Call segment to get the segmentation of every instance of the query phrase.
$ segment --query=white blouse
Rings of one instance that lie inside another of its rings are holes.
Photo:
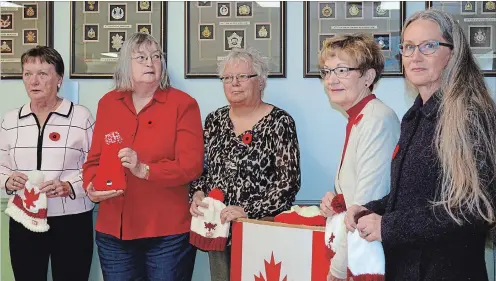
[[[32,111],[29,103],[18,109],[11,110],[4,115],[0,130],[0,188],[5,188],[7,179],[14,171],[23,172],[38,170],[43,172],[47,181],[56,179],[69,182],[73,188],[75,197],[60,197],[48,198],[48,216],[55,216],[76,214],[91,210],[94,206],[87,196],[82,186],[82,167],[90,147],[93,132],[94,120],[90,111],[84,106],[74,104],[64,98],[59,107],[48,115],[45,125],[41,125]]]
[[[342,193],[347,207],[354,205],[363,205],[371,201],[383,198],[390,190],[390,175],[392,156],[400,134],[400,122],[395,112],[378,99],[373,99],[367,103],[361,111],[359,115],[363,115],[352,127],[350,133],[345,155],[341,165],[341,170],[338,166],[335,182],[335,188],[337,193]],[[345,279],[347,274],[347,246],[346,239],[341,239],[342,242],[331,263],[331,273],[338,278]]]

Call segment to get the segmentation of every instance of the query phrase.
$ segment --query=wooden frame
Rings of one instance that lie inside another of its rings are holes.
[[[92,6],[99,11],[95,12],[88,10],[87,1],[73,1],[71,5],[71,36],[70,40],[71,44],[70,78],[95,79],[111,79],[116,63],[122,42],[138,30],[139,26],[145,32],[151,30],[151,34],[160,42],[163,52],[167,53],[167,2],[139,1],[98,2]],[[89,28],[93,28],[88,37]],[[109,10],[112,5],[113,9]]]
[[[218,63],[226,57],[230,49],[237,46],[245,49],[251,47],[255,48],[269,59],[269,77],[286,77],[286,3],[282,1],[278,2],[280,7],[262,7],[255,1],[221,1],[222,4],[231,4],[220,6],[216,4],[198,6],[198,1],[185,2],[185,78],[218,78],[217,69]],[[256,36],[256,26],[263,28],[259,36]],[[257,14],[261,9],[267,9],[268,12]],[[271,59],[278,56],[276,61]],[[245,5],[249,8],[241,7]],[[236,30],[240,31],[237,35]],[[277,18],[273,19],[275,14]],[[210,30],[213,26],[214,30]],[[234,44],[230,44],[231,40]]]
[[[320,78],[318,70],[318,53],[321,48],[321,40],[327,36],[330,37],[341,34],[352,33],[356,31],[362,32],[368,29],[371,35],[385,34],[389,34],[387,49],[383,49],[385,60],[385,69],[382,75],[384,77],[396,77],[404,75],[401,56],[399,53],[399,46],[402,27],[405,19],[405,1],[387,2],[389,3],[399,3],[399,12],[392,9],[385,10],[376,6],[381,1],[349,1],[345,2],[337,1],[321,1],[317,2],[309,1],[304,1],[304,22],[303,49],[304,65],[303,76],[306,78]],[[380,25],[389,26],[391,21],[395,21],[394,28],[388,28],[379,29]],[[343,8],[349,6],[349,15],[337,14],[336,11],[348,11]],[[376,8],[381,10],[378,15],[375,11]],[[329,27],[323,30],[322,25]]]
[[[1,69],[1,79],[22,79],[21,60],[21,55],[28,50],[38,45],[44,45],[53,47],[53,25],[53,2],[34,2],[12,2],[12,3],[25,6],[23,8],[17,7],[2,7],[1,11],[2,20],[1,24],[3,25],[7,19],[11,21],[9,25],[1,29],[2,33],[0,41],[0,47],[2,48],[0,61]],[[35,11],[31,10],[28,12],[24,11],[27,6],[32,8],[35,7]],[[2,46],[6,46],[4,51]]]

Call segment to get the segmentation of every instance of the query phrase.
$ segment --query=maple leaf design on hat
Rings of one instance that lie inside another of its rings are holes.
[[[35,192],[32,188],[29,192],[26,188],[24,191],[24,194],[25,198],[24,202],[27,208],[35,207],[34,202],[34,201],[38,200],[40,194]]]

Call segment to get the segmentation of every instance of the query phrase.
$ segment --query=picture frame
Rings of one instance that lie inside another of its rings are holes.
[[[402,58],[399,52],[399,48],[401,32],[405,17],[406,8],[405,1],[315,1],[304,1],[304,19],[303,50],[304,64],[303,77],[308,78],[320,78],[318,60],[318,55],[325,40],[329,38],[343,34],[358,32],[368,32],[380,45],[385,58],[385,67],[382,77],[396,77],[403,76],[404,72],[402,64]]]
[[[464,32],[475,59],[478,63],[484,76],[491,77],[496,77],[496,3],[493,1],[426,1],[426,9],[434,8],[449,12],[457,20]]]
[[[167,1],[120,1],[116,2],[88,1],[72,1],[71,6],[71,47],[70,78],[93,79],[112,79],[122,43],[134,33],[139,32],[150,34],[157,39],[161,46],[163,52],[166,53],[167,47]]]
[[[53,47],[53,2],[33,1],[27,2],[17,1],[13,1],[11,6],[0,8],[0,70],[0,79],[22,79],[21,57],[23,53],[38,45]]]
[[[217,69],[218,64],[224,59],[232,48],[256,48],[269,62],[269,77],[286,77],[286,3],[282,1],[267,2],[247,1],[187,1],[185,5],[185,78],[218,78]]]

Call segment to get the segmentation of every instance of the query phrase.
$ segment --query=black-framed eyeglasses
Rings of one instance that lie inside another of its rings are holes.
[[[220,79],[223,83],[228,84],[233,82],[234,78],[236,78],[238,82],[245,82],[249,79],[258,76],[257,74],[246,74],[242,73],[240,74],[236,74],[234,77],[233,75],[225,76],[220,77]]]
[[[338,78],[346,78],[349,74],[352,71],[356,70],[360,70],[360,68],[341,67],[337,67],[333,69],[325,68],[323,68],[319,70],[320,75],[322,79],[325,79],[326,77],[330,77],[333,71],[334,72]]]
[[[429,40],[417,45],[410,43],[403,43],[399,45],[399,49],[401,54],[406,57],[412,56],[414,52],[417,47],[422,54],[427,55],[434,54],[440,46],[449,47],[447,48],[453,49],[453,45],[448,43],[445,43],[434,40]]]
[[[138,55],[135,57],[132,58],[138,62],[138,63],[143,64],[147,61],[149,57],[152,62],[154,62],[161,61],[162,55],[161,53],[155,53],[148,56],[142,55],[143,54]]]

